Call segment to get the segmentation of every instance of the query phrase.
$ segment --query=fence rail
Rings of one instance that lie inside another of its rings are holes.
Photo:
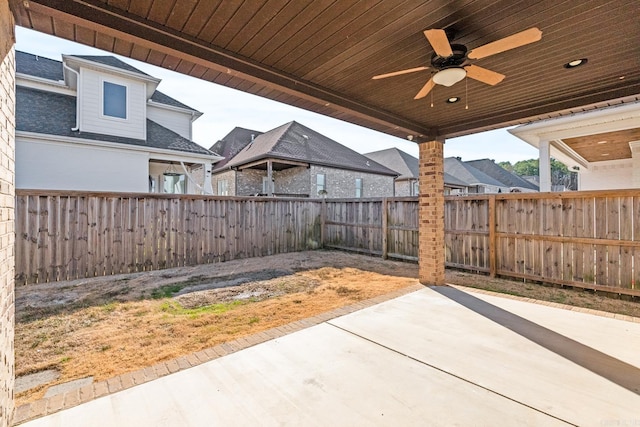
[[[317,200],[310,199],[250,198],[52,192],[18,190],[16,208],[16,262],[17,284],[33,283],[166,268],[325,247],[355,251],[384,257],[416,261],[418,256],[418,203],[416,198]],[[561,284],[640,296],[640,190],[552,193],[529,193],[447,197],[445,203],[445,243],[446,265],[491,274]]]

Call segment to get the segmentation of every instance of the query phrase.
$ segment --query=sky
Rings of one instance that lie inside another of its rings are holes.
[[[296,121],[360,153],[382,150],[395,147],[417,157],[419,148],[415,143],[349,123],[236,90],[127,58],[113,55],[150,75],[162,79],[157,89],[204,114],[193,123],[193,141],[206,148],[210,148],[216,141],[221,139],[236,126],[263,132],[270,130],[291,121]],[[508,161],[512,163],[538,157],[537,150],[508,133],[506,128],[447,140],[444,147],[444,157],[456,156],[465,161],[470,160],[489,158],[497,162]],[[78,55],[110,55],[114,54],[20,27],[16,27],[16,49],[25,52],[61,61],[61,54]]]

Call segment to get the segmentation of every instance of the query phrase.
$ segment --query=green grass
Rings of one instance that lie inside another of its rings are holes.
[[[183,284],[172,284],[168,285],[165,285],[151,291],[151,298],[156,299],[171,298],[186,286]]]
[[[201,315],[208,314],[221,314],[229,311],[239,306],[247,303],[247,301],[235,301],[231,302],[214,304],[190,309],[184,308],[178,303],[174,301],[168,300],[161,304],[160,310],[168,314],[182,316],[188,316],[194,318],[200,317]]]

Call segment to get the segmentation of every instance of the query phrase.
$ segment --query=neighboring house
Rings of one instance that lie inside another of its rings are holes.
[[[450,157],[444,159],[444,168],[445,172],[457,180],[465,184],[464,188],[450,192],[449,194],[464,194],[468,193],[472,194],[483,193],[501,193],[510,191],[510,186],[492,177],[478,169],[463,161],[458,157]]]
[[[194,169],[209,170],[221,157],[192,141],[192,123],[201,113],[156,90],[160,80],[141,71],[112,56],[62,56],[62,62],[16,51],[16,188],[123,192],[212,193],[210,180],[197,182],[189,177]]]
[[[396,197],[419,196],[419,162],[417,158],[407,153],[396,148],[388,149],[369,153],[365,153],[365,156],[388,168],[397,172],[399,176],[395,179],[394,186],[394,194]],[[445,172],[444,177],[444,182],[445,194],[458,193],[466,193],[468,188],[466,183]]]
[[[495,179],[508,187],[510,192],[537,192],[539,189],[537,185],[505,169],[490,159],[483,159],[479,160],[466,161],[464,163],[478,170]]]
[[[578,190],[595,190],[640,188],[640,102],[636,101],[583,112],[567,116],[544,120],[510,129],[509,132],[538,149],[540,154],[540,183],[541,191],[552,191],[550,172],[550,157],[565,164],[569,169],[578,173]]]
[[[287,197],[334,198],[375,197],[393,197],[394,179],[397,173],[319,133],[294,121],[264,133],[240,128],[236,128],[210,148],[213,151],[221,153],[226,158],[213,168],[213,184],[215,195],[241,196],[259,195]]]

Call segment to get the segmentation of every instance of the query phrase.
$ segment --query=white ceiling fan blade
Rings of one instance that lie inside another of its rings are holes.
[[[414,98],[415,100],[423,98],[430,92],[435,85],[435,84],[432,77],[423,87]]]
[[[505,75],[489,70],[485,68],[474,65],[469,65],[464,68],[468,77],[482,82],[491,85],[495,85],[501,82],[505,77]]]
[[[441,57],[449,57],[453,55],[451,47],[445,31],[441,29],[432,29],[424,31],[424,35],[428,40],[437,55]]]
[[[408,69],[402,70],[384,74],[373,76],[372,79],[384,79],[384,78],[396,76],[415,72],[429,69],[429,67],[425,66],[421,66],[423,67],[419,67]]]
[[[473,59],[479,59],[532,43],[540,40],[542,36],[542,33],[538,28],[534,27],[504,38],[484,45],[469,51],[468,58]]]

